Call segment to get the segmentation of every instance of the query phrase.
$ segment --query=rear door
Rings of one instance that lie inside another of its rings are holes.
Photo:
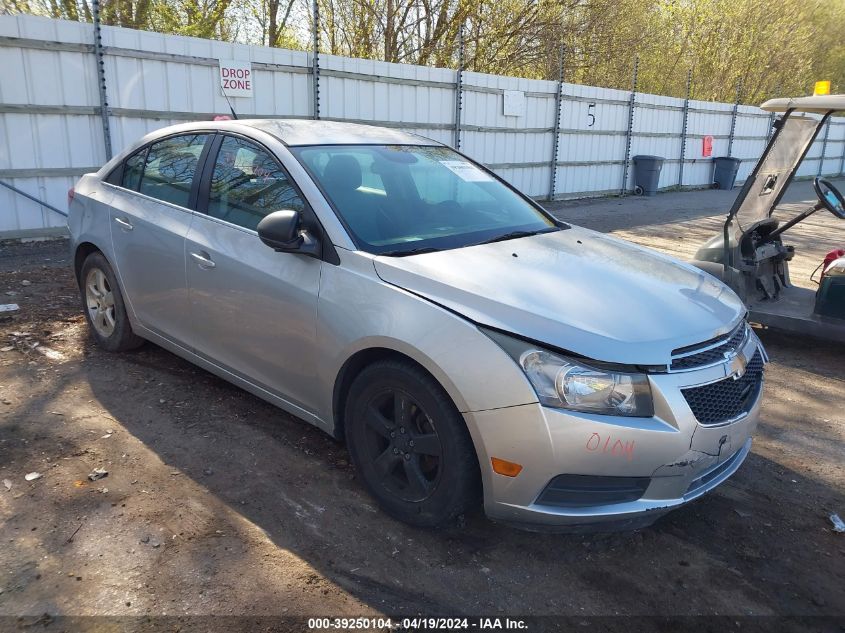
[[[139,150],[125,161],[111,204],[110,225],[116,269],[128,303],[138,322],[144,327],[174,342],[186,342],[190,326],[185,269],[185,238],[193,216],[191,210],[196,204],[199,168],[205,156],[205,148],[213,133],[193,133],[165,138]]]
[[[256,231],[259,220],[275,210],[294,209],[309,217],[313,214],[290,177],[270,151],[255,141],[240,136],[220,135],[210,154],[198,208],[206,214],[197,213],[186,239],[187,279],[192,319],[192,348],[200,355],[306,411],[314,412],[316,315],[322,260],[298,254],[276,252],[261,242]]]

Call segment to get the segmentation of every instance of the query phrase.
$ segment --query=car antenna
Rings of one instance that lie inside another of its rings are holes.
[[[238,120],[238,117],[229,99],[229,98],[224,89],[222,89],[223,95],[226,100],[233,117],[234,120]]]

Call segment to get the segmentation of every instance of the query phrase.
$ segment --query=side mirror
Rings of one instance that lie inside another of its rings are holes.
[[[319,256],[319,250],[317,240],[305,230],[300,230],[300,215],[298,211],[292,210],[280,210],[269,214],[260,221],[257,227],[258,236],[263,243],[279,252],[287,252],[300,253],[311,256]]]

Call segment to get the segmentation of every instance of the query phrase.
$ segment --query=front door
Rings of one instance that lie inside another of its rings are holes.
[[[195,133],[165,138],[130,156],[124,164],[121,183],[112,189],[114,193],[111,203],[110,224],[116,269],[129,306],[140,325],[175,342],[184,342],[190,328],[184,258],[185,240],[193,215],[189,210],[193,203],[194,179],[204,146],[211,136]]]
[[[186,268],[193,327],[192,347],[203,357],[309,412],[315,409],[315,370],[316,316],[321,260],[303,255],[276,252],[259,241],[256,230],[258,222],[270,212],[286,209],[309,213],[305,202],[280,164],[266,148],[240,137],[224,136],[215,159],[207,192],[207,215],[197,214],[188,232],[186,243]]]

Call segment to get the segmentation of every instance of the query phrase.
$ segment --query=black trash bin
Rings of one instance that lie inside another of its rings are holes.
[[[719,189],[726,190],[731,190],[734,186],[740,164],[740,159],[729,157],[716,157],[714,160],[714,186]]]
[[[664,157],[645,155],[638,155],[633,157],[635,188],[635,194],[640,195],[653,196],[657,193],[660,175],[664,161]]]

